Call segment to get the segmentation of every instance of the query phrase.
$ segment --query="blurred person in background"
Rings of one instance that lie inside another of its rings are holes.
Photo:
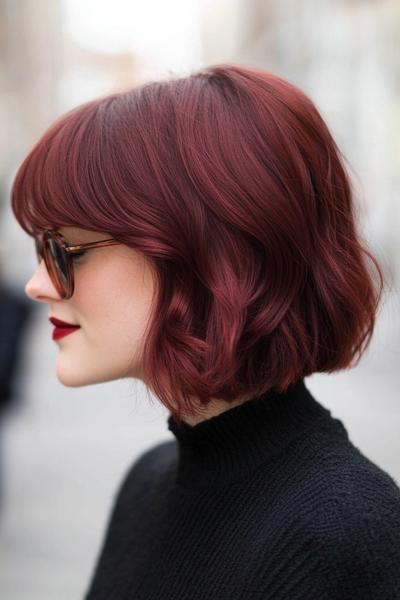
[[[31,314],[33,311],[33,305],[27,299],[1,279],[1,272],[0,275],[0,386],[0,404],[1,414],[8,410],[13,400],[16,382],[15,378],[22,348],[22,344],[23,336]]]
[[[17,400],[16,393],[18,367],[20,363],[23,341],[26,329],[35,305],[28,299],[3,279],[0,261],[0,430],[3,424],[3,417],[12,409]],[[2,463],[3,453],[0,447],[0,505],[2,501],[3,489],[2,484]]]
[[[175,439],[150,448],[133,463],[119,486],[85,599],[222,599],[395,599],[400,595],[400,490],[393,478],[357,449],[345,428],[308,390],[304,378],[314,373],[330,373],[355,366],[370,342],[384,284],[381,267],[363,242],[355,221],[355,201],[341,153],[313,102],[297,87],[270,72],[233,65],[216,65],[181,78],[155,82],[90,101],[60,117],[41,138],[19,168],[12,190],[12,209],[20,225],[35,241],[39,265],[24,289],[32,300],[46,303],[59,351],[56,362],[57,378],[66,386],[83,386],[123,378],[140,378],[170,412],[167,424]]]

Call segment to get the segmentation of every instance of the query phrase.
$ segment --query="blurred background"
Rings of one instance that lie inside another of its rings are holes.
[[[82,598],[92,571],[117,486],[129,465],[147,448],[171,437],[166,424],[167,414],[137,381],[124,380],[76,389],[63,387],[55,377],[54,366],[57,350],[47,318],[47,306],[28,301],[23,290],[36,265],[32,240],[19,228],[10,210],[10,189],[17,167],[34,143],[57,116],[85,100],[155,79],[187,74],[206,64],[225,62],[259,66],[283,76],[304,90],[316,103],[347,160],[356,195],[362,234],[384,269],[388,284],[370,348],[356,368],[333,375],[315,375],[305,380],[313,394],[344,423],[354,444],[400,483],[400,309],[399,294],[400,264],[400,3],[396,0],[148,0],[141,2],[133,0],[0,0],[0,418],[0,597],[9,600],[68,600]]]

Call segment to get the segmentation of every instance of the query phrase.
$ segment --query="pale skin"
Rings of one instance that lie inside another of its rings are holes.
[[[154,273],[150,263],[143,254],[124,244],[87,250],[84,255],[74,260],[74,293],[70,299],[64,300],[60,297],[49,276],[43,259],[25,286],[25,293],[30,299],[48,304],[48,317],[55,317],[63,321],[81,326],[74,333],[54,341],[59,348],[55,366],[58,380],[65,386],[77,387],[129,377],[142,379],[141,350],[145,327],[149,319],[154,289]],[[183,419],[191,426],[244,402],[247,398],[239,398],[231,404],[214,398],[200,414],[186,414]],[[74,245],[111,238],[108,233],[71,227],[58,228],[69,244]],[[49,322],[49,335],[53,326]]]

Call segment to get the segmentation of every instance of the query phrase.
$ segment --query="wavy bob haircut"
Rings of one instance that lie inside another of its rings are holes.
[[[282,392],[299,379],[316,372],[333,372],[356,365],[370,341],[384,284],[381,268],[356,231],[354,198],[342,156],[315,104],[299,89],[279,76],[254,68],[224,64],[204,68],[185,77],[147,83],[139,87],[90,101],[66,113],[49,128],[20,166],[12,190],[12,209],[19,224],[32,237],[49,227],[73,226],[106,233],[147,256],[156,270],[156,291],[143,346],[143,380],[176,418],[194,410],[193,397],[203,408],[211,398],[232,401],[243,396],[255,397],[272,388]]]

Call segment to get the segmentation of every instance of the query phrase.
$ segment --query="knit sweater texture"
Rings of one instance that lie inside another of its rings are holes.
[[[400,491],[398,482],[364,455],[350,440],[343,423],[317,401],[306,386],[302,379],[282,393],[273,390],[193,426],[183,421],[179,426],[170,414],[167,425],[175,438],[145,451],[128,470],[115,494],[102,542],[85,596],[88,600],[400,600]]]

